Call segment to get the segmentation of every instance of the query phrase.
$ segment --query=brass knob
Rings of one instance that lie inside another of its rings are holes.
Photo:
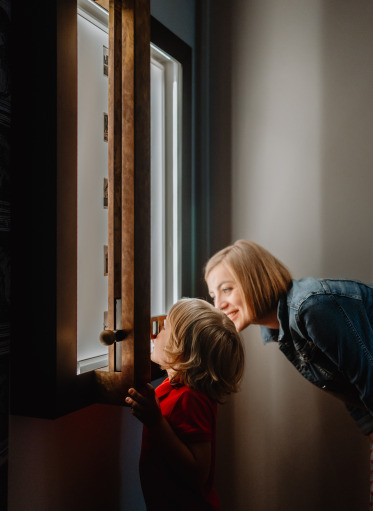
[[[128,331],[124,330],[105,330],[100,333],[100,342],[108,347],[116,342],[119,342],[123,340],[127,337],[128,333]]]

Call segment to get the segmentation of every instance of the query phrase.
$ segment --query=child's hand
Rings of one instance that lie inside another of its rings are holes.
[[[136,416],[143,424],[150,428],[158,423],[162,418],[162,416],[157,397],[155,394],[154,388],[149,383],[146,386],[145,392],[142,394],[131,387],[128,392],[130,396],[125,399],[126,403],[130,405],[132,414]]]

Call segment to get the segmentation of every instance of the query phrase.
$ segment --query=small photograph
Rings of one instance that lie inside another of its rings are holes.
[[[108,209],[108,178],[104,178],[103,196],[103,205],[104,209]]]
[[[106,244],[104,247],[104,276],[107,276],[108,274],[108,247]]]
[[[108,76],[108,68],[109,52],[108,48],[105,46],[103,46],[103,74],[106,76]]]
[[[104,141],[107,142],[108,140],[108,114],[106,113],[104,113]]]

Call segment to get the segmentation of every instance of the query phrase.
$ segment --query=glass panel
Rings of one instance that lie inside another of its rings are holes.
[[[99,334],[108,326],[105,322],[108,301],[107,260],[108,221],[107,212],[107,179],[108,157],[107,130],[108,92],[108,16],[103,10],[88,0],[79,0],[78,17],[78,290],[78,330],[77,349],[78,373],[107,366],[107,348],[99,342]],[[180,297],[181,260],[180,255],[180,237],[181,114],[181,65],[167,54],[152,45],[151,52],[151,260],[151,316],[165,314],[173,303]]]
[[[100,343],[99,336],[104,327],[104,320],[108,305],[107,258],[108,228],[107,197],[108,157],[107,129],[108,91],[107,63],[108,56],[108,30],[103,23],[102,10],[85,2],[81,2],[78,11],[78,219],[77,238],[78,244],[77,327],[77,373],[107,366],[107,348]]]

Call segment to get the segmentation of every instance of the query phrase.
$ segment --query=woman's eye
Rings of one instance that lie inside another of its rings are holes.
[[[232,288],[225,288],[224,287],[223,292],[226,294],[232,290]]]

